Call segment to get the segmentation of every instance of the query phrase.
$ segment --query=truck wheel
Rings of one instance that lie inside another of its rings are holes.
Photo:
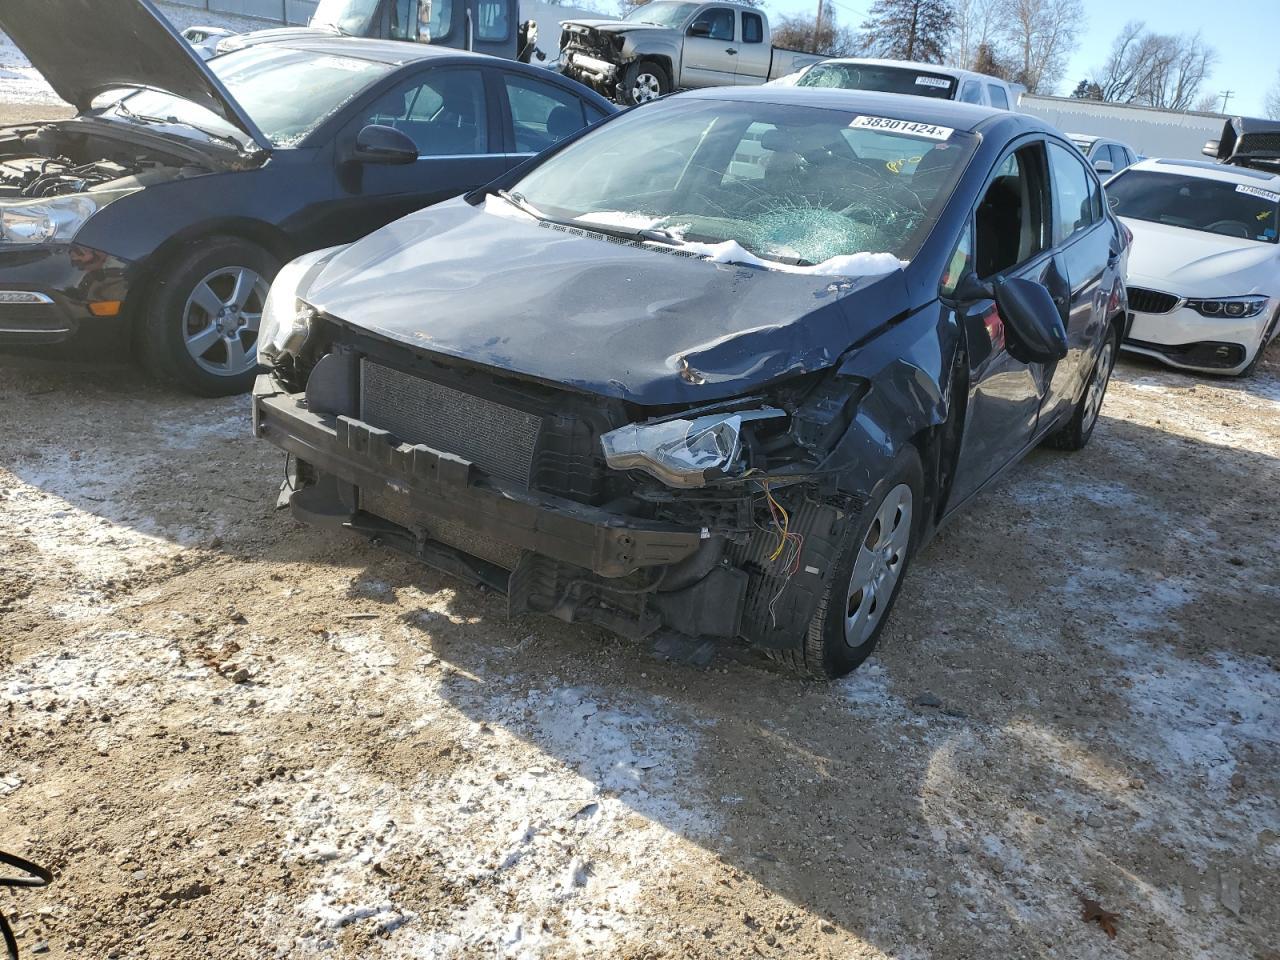
[[[776,658],[801,675],[819,679],[837,679],[858,667],[874,650],[902,584],[908,566],[916,548],[924,512],[922,467],[916,450],[909,445],[900,452],[887,474],[877,485],[862,511],[844,526],[836,550],[831,551],[838,557],[800,649],[778,651]]]
[[[652,101],[671,92],[672,84],[662,66],[651,61],[637,61],[627,66],[624,71],[621,85],[623,102],[627,105],[636,105]]]
[[[244,393],[251,387],[257,372],[257,334],[268,288],[280,265],[268,252],[257,245],[235,237],[220,236],[202,239],[190,245],[153,282],[140,317],[136,335],[143,363],[152,375],[193,394],[212,397]]]

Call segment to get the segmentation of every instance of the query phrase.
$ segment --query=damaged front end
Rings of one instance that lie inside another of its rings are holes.
[[[634,51],[627,51],[628,39],[626,33],[604,30],[588,24],[567,22],[562,25],[560,44],[560,69],[563,74],[611,99],[617,95],[622,68],[634,57]]]
[[[761,646],[780,648],[799,642],[833,565],[844,516],[862,505],[829,462],[866,389],[865,381],[831,369],[794,376],[759,393],[696,408],[646,409],[625,401],[552,386],[401,347],[317,313],[301,311],[289,336],[270,336],[290,348],[275,351],[273,372],[260,377],[254,392],[255,432],[291,455],[287,501],[299,520],[360,532],[455,575],[507,593],[511,614],[538,612],[640,638],[665,630],[702,637],[743,637]]]

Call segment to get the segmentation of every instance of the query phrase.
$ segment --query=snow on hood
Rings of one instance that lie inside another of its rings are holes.
[[[1185,296],[1211,296],[1240,295],[1258,292],[1273,294],[1280,292],[1280,245],[1261,242],[1128,218],[1121,218],[1135,236],[1129,259],[1129,280]]]

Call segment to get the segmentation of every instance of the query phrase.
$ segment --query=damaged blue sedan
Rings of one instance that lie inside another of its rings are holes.
[[[447,572],[506,593],[512,613],[541,612],[638,638],[669,631],[691,637],[744,638],[808,676],[835,677],[854,669],[875,648],[912,557],[946,518],[1039,442],[1076,450],[1090,440],[1125,326],[1127,234],[1106,208],[1099,179],[1062,135],[1030,117],[963,104],[849,91],[730,87],[680,95],[607,119],[480,190],[402,219],[356,243],[296,259],[278,275],[265,308],[259,353],[271,364],[254,388],[254,431],[287,453],[287,499],[296,518],[377,538]]]

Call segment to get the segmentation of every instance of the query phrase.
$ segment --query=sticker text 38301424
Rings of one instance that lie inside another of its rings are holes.
[[[931,124],[884,117],[868,116],[858,116],[848,125],[852,128],[861,128],[879,130],[884,132],[942,141],[950,138],[954,132],[953,128]]]

